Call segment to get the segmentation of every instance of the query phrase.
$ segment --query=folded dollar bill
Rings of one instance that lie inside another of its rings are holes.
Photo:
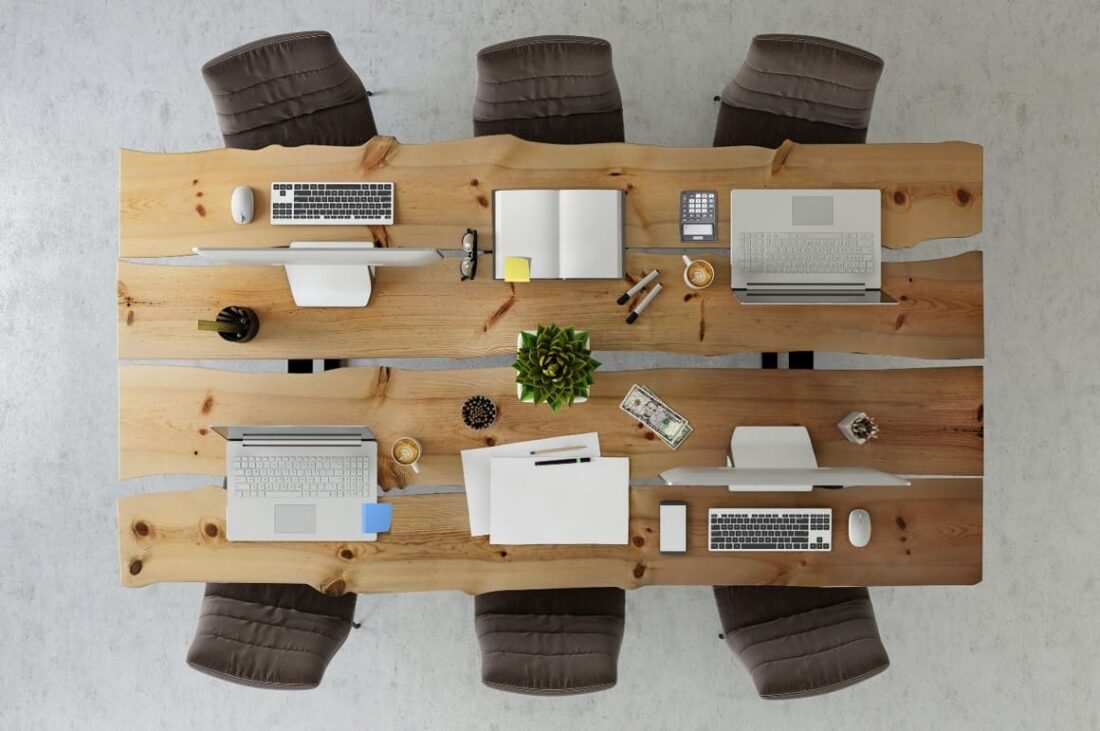
[[[694,429],[687,420],[644,386],[634,384],[620,404],[621,409],[651,430],[674,451],[684,442]]]

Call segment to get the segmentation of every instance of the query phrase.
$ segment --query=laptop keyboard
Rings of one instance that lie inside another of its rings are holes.
[[[850,274],[862,278],[872,273],[875,257],[875,235],[871,232],[816,233],[790,232],[744,232],[740,234],[743,255],[742,265],[746,273],[788,274]]]
[[[318,457],[288,456],[242,456],[233,458],[232,489],[236,498],[371,498],[370,458],[364,456],[350,457],[340,456]]]

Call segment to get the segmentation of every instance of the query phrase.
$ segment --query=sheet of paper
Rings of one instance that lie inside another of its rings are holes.
[[[629,458],[594,458],[588,463],[537,465],[544,457],[510,458],[493,457],[490,468],[490,544],[501,545],[626,544],[629,539]]]
[[[494,277],[499,280],[504,279],[507,257],[522,257],[530,260],[530,278],[535,279],[553,279],[559,277],[558,190],[496,190],[494,194],[493,205],[494,225],[493,229]]]
[[[623,219],[624,195],[622,190],[561,190],[559,199],[560,276],[564,279],[619,278],[623,275]]]
[[[504,268],[504,280],[507,282],[530,282],[530,259],[522,257],[509,256],[505,257]]]
[[[463,450],[461,454],[465,489],[472,536],[488,535],[490,527],[490,460],[494,457],[530,457],[532,451],[541,452],[545,458],[586,457],[600,457],[599,433],[590,432],[501,445],[486,448]],[[566,447],[580,447],[566,451],[555,451]]]

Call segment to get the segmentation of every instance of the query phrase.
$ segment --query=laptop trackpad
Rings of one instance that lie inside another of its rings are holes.
[[[316,532],[316,505],[280,505],[275,505],[274,532],[278,534],[303,534]]]

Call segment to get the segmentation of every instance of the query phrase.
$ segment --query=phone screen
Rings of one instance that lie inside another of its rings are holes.
[[[685,553],[687,548],[687,522],[686,517],[687,505],[682,504],[661,504],[659,513],[660,549],[661,553]]]

